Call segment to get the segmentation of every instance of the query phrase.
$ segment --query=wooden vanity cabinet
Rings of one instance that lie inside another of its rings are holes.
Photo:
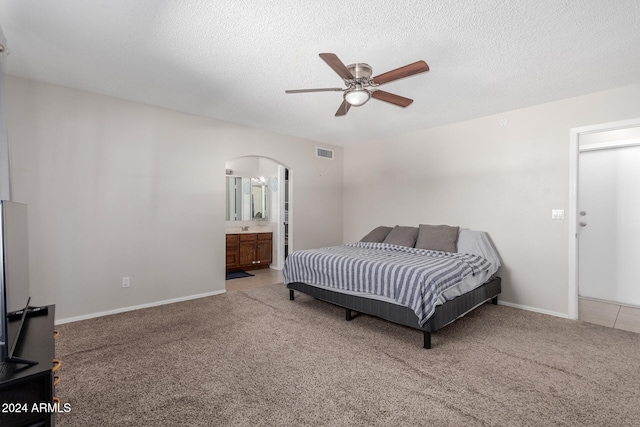
[[[238,269],[240,264],[239,257],[239,234],[226,234],[226,270],[229,271],[234,269]]]
[[[264,232],[261,233],[228,234],[226,237],[226,265],[227,271],[243,269],[241,270],[247,270],[263,268],[268,268],[272,260],[272,232]]]

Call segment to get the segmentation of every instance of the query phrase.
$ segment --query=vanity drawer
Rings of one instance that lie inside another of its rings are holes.
[[[241,234],[239,235],[240,239],[241,242],[254,241],[258,240],[257,239],[257,234],[252,233],[250,234]]]

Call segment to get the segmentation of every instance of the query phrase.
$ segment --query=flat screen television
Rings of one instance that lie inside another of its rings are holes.
[[[15,353],[29,308],[30,294],[29,288],[27,206],[24,204],[3,200],[0,203],[0,286],[0,320],[2,324],[0,340],[2,348],[0,356],[2,361],[32,364],[32,362],[20,359]],[[21,311],[21,315],[15,315]]]

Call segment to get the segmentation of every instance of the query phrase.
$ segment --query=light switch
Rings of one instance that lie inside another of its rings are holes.
[[[564,218],[564,209],[552,209],[552,219],[557,220],[565,219]]]

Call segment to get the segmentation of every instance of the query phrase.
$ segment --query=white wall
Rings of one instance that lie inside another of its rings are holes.
[[[615,142],[619,142],[640,139],[640,127],[630,127],[632,128],[619,129],[581,135],[578,142],[580,148],[591,145]]]
[[[15,201],[30,204],[30,271],[34,304],[57,304],[57,319],[71,318],[224,289],[225,161],[250,154],[271,158],[292,168],[295,250],[356,241],[377,224],[445,223],[489,231],[502,257],[503,301],[557,314],[567,313],[569,222],[551,220],[551,209],[569,209],[569,128],[640,117],[640,84],[412,133],[395,139],[365,142],[345,148],[326,146],[335,151],[335,161],[316,158],[314,142],[46,84],[5,76],[6,97]],[[131,276],[131,289],[121,289],[121,277]]]
[[[640,117],[640,84],[425,130],[382,141],[367,141],[344,149],[344,242],[356,241],[377,225],[447,224],[488,231],[502,257],[503,301],[549,313],[564,315],[568,314],[568,251],[570,238],[568,220],[551,220],[551,209],[564,209],[569,216],[569,132],[571,128]]]
[[[224,290],[225,164],[227,160],[248,155],[269,157],[289,166],[294,174],[293,190],[295,197],[295,250],[342,243],[342,149],[335,146],[336,160],[316,159],[314,142],[61,87],[5,76],[14,191],[14,200],[29,204],[31,291],[35,304],[56,304],[56,318],[62,320],[162,301]],[[122,276],[131,276],[131,286],[128,290],[121,287]]]
[[[6,110],[5,104],[4,87],[4,66],[7,53],[5,50],[0,53],[0,199],[7,200],[11,200],[10,172],[9,169],[9,151],[7,135]],[[6,44],[6,40],[0,26],[0,45],[3,51]]]

